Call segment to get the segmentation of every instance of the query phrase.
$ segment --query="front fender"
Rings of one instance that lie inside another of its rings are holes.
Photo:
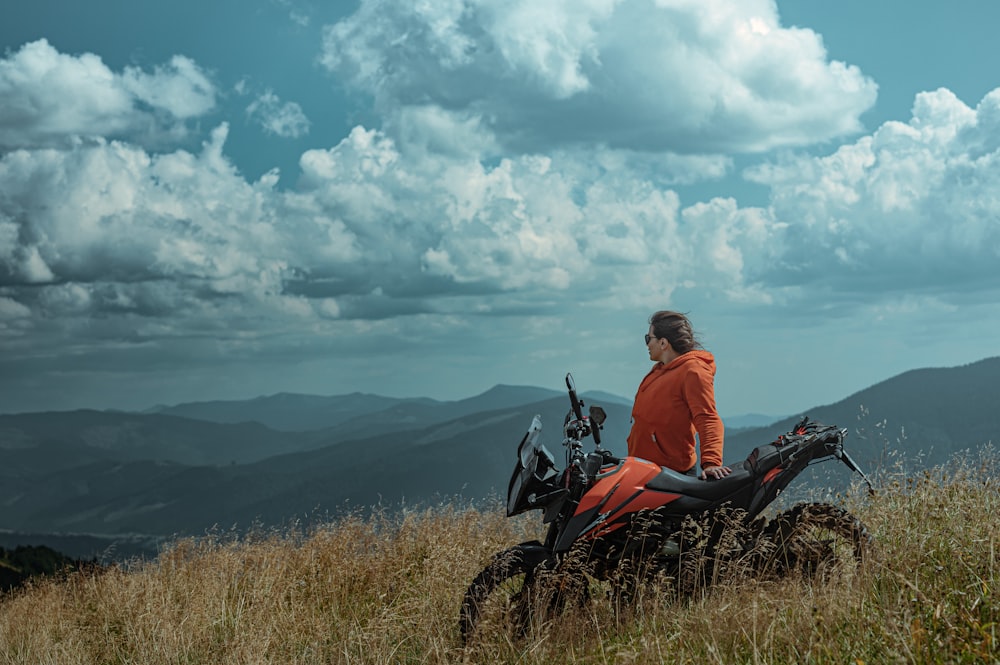
[[[553,557],[552,549],[546,548],[538,539],[521,543],[502,552],[497,554],[495,558],[503,556],[514,556],[534,567]]]

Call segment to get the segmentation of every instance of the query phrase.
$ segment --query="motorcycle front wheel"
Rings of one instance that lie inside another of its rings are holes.
[[[495,555],[491,563],[478,574],[466,591],[461,608],[459,626],[463,644],[467,643],[476,631],[504,632],[515,637],[523,637],[527,632],[539,603],[537,577],[540,568],[550,561],[548,552],[539,546],[529,545],[518,545]]]

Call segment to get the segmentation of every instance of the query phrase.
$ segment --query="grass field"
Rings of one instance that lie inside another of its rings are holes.
[[[538,514],[507,520],[500,511],[444,506],[402,514],[348,517],[303,534],[291,528],[238,539],[225,534],[174,543],[156,559],[40,583],[0,600],[0,663],[47,664],[455,663],[913,663],[1000,662],[998,580],[1000,537],[1000,481],[995,453],[972,461],[961,460],[915,477],[885,475],[875,498],[852,492],[839,501],[863,520],[874,538],[875,553],[858,574],[846,582],[814,583],[797,578],[774,582],[734,579],[685,602],[651,588],[629,609],[617,612],[603,596],[516,641],[498,634],[479,634],[468,647],[461,646],[456,623],[465,587],[494,552],[540,533]]]

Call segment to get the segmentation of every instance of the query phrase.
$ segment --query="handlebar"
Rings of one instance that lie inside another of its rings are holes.
[[[568,439],[572,439],[577,446],[583,437],[589,435],[593,437],[596,448],[601,451],[601,438],[600,431],[607,415],[602,408],[591,405],[588,416],[583,414],[584,403],[577,395],[575,383],[571,373],[567,373],[565,380],[572,409],[571,414],[567,415],[564,431]]]
[[[583,404],[578,398],[576,393],[575,384],[571,374],[567,372],[566,379],[566,383],[570,399],[574,414],[577,420],[583,420],[582,408]]]

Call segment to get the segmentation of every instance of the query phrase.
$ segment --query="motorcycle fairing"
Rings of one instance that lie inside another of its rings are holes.
[[[494,555],[494,560],[504,557],[516,557],[522,561],[529,563],[533,568],[551,558],[551,553],[538,539],[521,543],[514,547]]]
[[[566,495],[566,491],[556,486],[553,480],[558,474],[556,470],[554,457],[539,441],[541,426],[540,418],[536,415],[518,447],[518,462],[509,482],[507,498],[507,517],[516,515],[535,508],[542,508]]]
[[[649,489],[646,483],[661,472],[661,467],[645,460],[629,457],[615,465],[607,465],[598,476],[598,481],[592,485],[580,500],[555,546],[556,551],[567,550],[579,538],[594,539],[612,532],[627,524],[630,516],[639,511],[659,508],[681,498],[680,494]]]
[[[644,490],[650,480],[658,475],[661,471],[661,467],[651,462],[639,458],[631,457],[625,459],[621,465],[602,467],[602,473],[596,483],[591,486],[580,500],[576,514],[586,511],[607,500],[618,488],[624,485],[628,494]]]

